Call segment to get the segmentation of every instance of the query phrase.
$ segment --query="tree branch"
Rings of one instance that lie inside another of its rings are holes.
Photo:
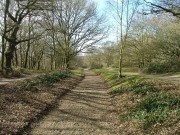
[[[149,4],[154,7],[156,7],[168,13],[170,13],[174,15],[172,16],[180,17],[180,12],[176,12],[171,9],[166,8],[162,6],[155,4],[151,2],[146,2],[148,1],[144,0],[147,4]],[[153,12],[157,12],[156,13],[160,11],[161,10],[153,10]]]

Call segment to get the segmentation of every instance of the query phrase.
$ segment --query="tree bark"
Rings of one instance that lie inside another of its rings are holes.
[[[5,37],[7,26],[7,12],[9,5],[9,1],[6,1],[5,4],[4,17],[4,29],[2,39],[2,51],[1,64],[1,68],[4,69],[4,65],[5,51],[6,48]]]
[[[5,54],[6,60],[6,74],[8,74],[12,71],[12,67],[13,53],[14,53],[16,44],[10,43],[9,47]]]
[[[123,54],[123,45],[124,47],[123,43],[124,45],[123,41],[124,43],[123,38],[123,21],[124,7],[124,0],[122,0],[121,7],[120,21],[120,25],[121,37],[121,44],[119,46],[119,73],[118,78],[122,78],[122,68]],[[118,0],[117,2],[117,13],[118,11]]]
[[[17,48],[15,48],[15,62],[16,68],[17,68],[19,64],[18,61]]]
[[[30,48],[30,40],[29,41],[28,39],[27,45],[26,54],[25,55],[25,59],[24,68],[27,68],[28,58],[28,56]],[[30,38],[30,34],[31,30],[30,26],[31,16],[29,14],[28,23],[28,34],[29,40]]]
[[[1,68],[3,71],[4,67],[4,60],[5,56],[4,58],[5,54],[5,51],[6,45],[4,36],[2,36],[2,50],[1,63]]]
[[[30,48],[30,41],[28,41],[26,52],[25,57],[25,62],[23,67],[26,68],[27,68],[28,58],[28,56]]]

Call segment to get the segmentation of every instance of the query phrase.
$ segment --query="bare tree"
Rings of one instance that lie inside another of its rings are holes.
[[[4,7],[3,5],[5,4],[4,1],[0,1],[2,2],[0,4],[1,4],[1,8],[3,9],[1,9],[3,16],[2,14],[3,18],[3,22],[2,26],[3,28],[2,29],[2,33],[4,33],[6,32],[7,26],[7,14],[5,13],[6,11],[6,6]],[[1,56],[2,54],[1,59],[1,67],[3,70],[4,64],[4,57],[6,45],[6,43],[5,39],[4,34],[2,34],[2,42],[1,49],[2,53]]]
[[[135,13],[137,10],[139,3],[139,1],[137,0],[138,1],[124,0],[120,0],[122,1],[117,0],[116,5],[116,10],[117,18],[119,19],[116,19],[119,25],[120,29],[120,35],[119,52],[119,77],[120,79],[123,75],[122,76],[122,71],[123,57],[124,49],[126,45],[129,33],[130,28],[133,20],[133,17]]]
[[[177,17],[180,18],[180,1],[178,0],[158,0],[154,2],[149,1],[145,0],[144,0],[148,5],[152,7],[151,12],[154,13],[160,13],[164,12],[171,13],[172,15]]]
[[[8,0],[6,0],[5,7],[5,18],[7,15],[7,24],[6,22],[7,27],[3,35],[6,40],[7,40],[8,44],[8,45],[7,49],[5,53],[6,61],[5,70],[6,68],[6,73],[10,72],[12,68],[12,62],[15,50],[16,50],[16,46],[20,43],[30,41],[30,40],[38,38],[41,34],[39,36],[35,35],[31,36],[33,37],[28,36],[28,38],[20,39],[19,36],[19,31],[22,24],[25,19],[26,21],[27,16],[31,14],[32,12],[36,10],[40,10],[41,8],[38,7],[39,3],[39,1],[37,0],[22,0],[24,1],[16,0],[12,1]]]
[[[108,29],[104,27],[103,23],[103,19],[102,17],[98,17],[96,11],[96,7],[94,3],[89,2],[86,0],[68,0],[64,1],[56,1],[55,6],[55,12],[54,10],[55,17],[57,21],[55,38],[57,43],[63,51],[64,52],[66,68],[69,68],[69,63],[74,56],[86,49],[92,46],[103,39],[105,36],[105,30],[107,30]]]

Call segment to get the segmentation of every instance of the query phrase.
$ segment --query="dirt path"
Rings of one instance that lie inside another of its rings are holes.
[[[170,82],[180,85],[180,75],[173,75],[164,74],[160,75],[142,75],[143,77],[148,78],[160,80],[168,82]]]
[[[57,108],[52,111],[39,123],[37,125],[31,132],[30,134],[33,135],[119,135],[118,131],[116,128],[118,124],[117,123],[117,119],[113,108],[111,104],[111,99],[107,92],[108,89],[101,78],[90,71],[85,71],[86,78],[71,92],[63,98],[63,100],[58,102],[58,108]]]
[[[160,80],[170,82],[180,85],[180,74],[175,75],[171,74],[145,74],[134,72],[123,72],[124,75],[139,75],[144,77],[147,78]]]
[[[15,78],[0,78],[0,85],[4,85],[7,84],[18,81],[23,81],[27,79],[35,78],[41,74],[34,74],[32,75],[26,75],[22,77],[18,78],[14,77]]]

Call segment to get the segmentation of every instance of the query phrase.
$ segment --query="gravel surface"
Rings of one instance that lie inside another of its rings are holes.
[[[94,73],[86,70],[85,73],[86,77],[76,88],[66,95],[63,99],[59,101],[57,108],[53,110],[46,116],[30,131],[30,135],[119,135],[118,126],[118,120],[115,109],[112,105],[110,95],[107,94],[108,89],[104,82],[102,78]]]

